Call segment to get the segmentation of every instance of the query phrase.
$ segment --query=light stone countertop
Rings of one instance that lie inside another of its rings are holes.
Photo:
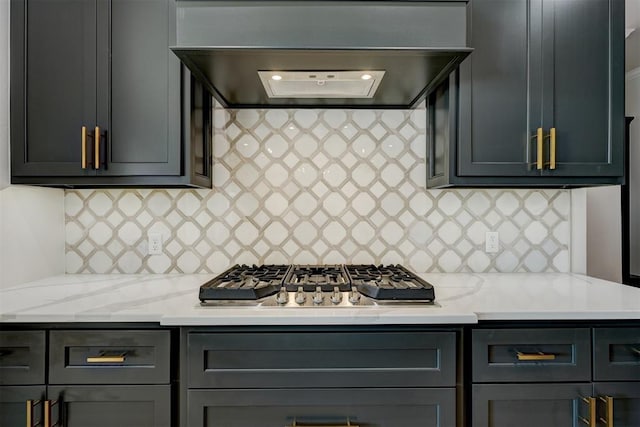
[[[353,324],[470,324],[485,320],[569,320],[640,319],[640,289],[575,274],[493,273],[489,274],[426,274],[420,275],[435,286],[437,306],[416,307],[302,308],[297,309],[272,307],[201,307],[197,298],[199,286],[215,275],[122,275],[69,275],[57,276],[0,290],[0,322],[27,323],[84,322],[158,322],[163,325],[308,325]]]

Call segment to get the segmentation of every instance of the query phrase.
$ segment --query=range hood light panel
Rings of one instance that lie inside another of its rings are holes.
[[[373,98],[386,71],[368,71],[258,71],[258,75],[269,98]]]

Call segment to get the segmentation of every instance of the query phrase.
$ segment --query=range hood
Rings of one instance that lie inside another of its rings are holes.
[[[455,69],[472,50],[466,46],[466,1],[420,1],[260,0],[238,0],[232,1],[198,0],[177,2],[177,46],[170,48],[223,106],[230,108],[316,107],[321,108],[413,108]]]

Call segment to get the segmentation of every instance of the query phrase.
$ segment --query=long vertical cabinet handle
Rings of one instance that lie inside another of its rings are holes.
[[[94,151],[94,169],[98,170],[99,168],[100,170],[100,127],[96,125],[94,132],[94,138],[95,142]]]
[[[44,403],[44,422],[43,427],[61,427],[59,423],[57,421],[54,425],[52,422],[52,407],[61,402],[58,400],[53,401],[51,400],[45,400]]]
[[[614,407],[613,396],[606,396],[604,397],[600,396],[599,399],[606,404],[606,410],[604,418],[600,417],[599,420],[608,427],[614,427],[614,418],[613,413]]]
[[[543,132],[543,127],[542,129],[541,127],[537,129],[537,137],[536,139],[537,149],[536,169],[541,170],[543,169],[544,162],[543,155],[543,143],[544,139]]]
[[[556,128],[554,128],[556,127],[550,128],[550,158],[549,169],[554,170],[556,169]]]
[[[82,169],[86,169],[87,167],[87,130],[86,126],[82,126],[81,131],[81,165]]]
[[[41,400],[27,400],[26,403],[26,427],[35,427],[33,418],[34,418],[34,407],[42,403]]]
[[[596,427],[596,397],[581,397],[581,400],[588,405],[589,417],[588,419],[583,417],[579,417],[580,421],[589,427]]]

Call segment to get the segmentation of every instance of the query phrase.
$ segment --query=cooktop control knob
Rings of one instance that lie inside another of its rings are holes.
[[[359,303],[361,296],[359,292],[355,290],[354,290],[349,293],[349,301],[354,305]]]
[[[338,304],[342,301],[342,295],[338,287],[334,287],[333,293],[332,294],[330,298],[332,303],[337,305]]]
[[[303,287],[299,286],[301,287],[298,287],[295,297],[295,302],[298,304],[304,304],[306,300],[306,296],[303,290]]]
[[[317,305],[322,304],[324,297],[322,291],[320,287],[316,287],[315,293],[314,294],[312,298],[313,303]]]
[[[276,296],[276,302],[279,304],[283,305],[287,303],[288,299],[288,292],[287,292],[285,287],[281,287],[281,288],[277,295]]]

